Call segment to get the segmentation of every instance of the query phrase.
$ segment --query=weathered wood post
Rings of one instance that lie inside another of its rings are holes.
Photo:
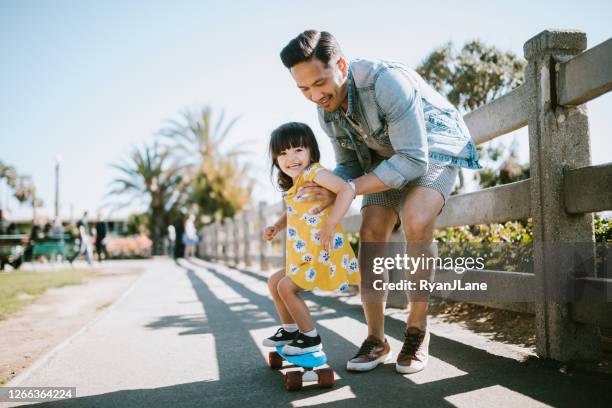
[[[218,222],[215,221],[212,227],[213,242],[212,246],[211,259],[214,262],[218,261],[219,257],[219,226]]]
[[[240,230],[240,224],[238,216],[235,215],[233,219],[232,218],[233,230],[234,252],[234,261],[233,265],[238,266],[241,260],[241,254],[240,247],[241,243]]]
[[[206,241],[207,236],[206,231],[206,227],[202,227],[199,232],[201,238],[199,242],[198,248],[196,256],[198,256],[203,259],[206,255],[205,251],[207,246],[205,241]]]
[[[231,240],[231,230],[232,232],[231,219],[229,218],[225,218],[224,223],[224,244],[223,248],[224,256],[224,262],[227,266],[230,262]]]
[[[571,312],[572,306],[565,297],[571,289],[577,272],[572,264],[572,251],[562,250],[574,243],[594,242],[592,214],[568,215],[564,209],[563,192],[563,170],[590,165],[590,147],[586,106],[566,107],[556,105],[559,92],[557,76],[558,63],[567,60],[587,48],[586,34],[578,31],[546,30],[527,41],[524,46],[524,53],[528,63],[525,74],[526,78],[529,134],[531,178],[531,207],[533,222],[534,256],[534,268],[536,287],[536,341],[537,353],[541,356],[561,361],[597,358],[598,340],[598,327],[573,322]]]
[[[267,203],[263,202],[259,202],[258,208],[259,240],[260,264],[261,271],[268,269],[268,263],[266,257],[267,248],[265,240],[263,238],[263,232],[266,226],[265,207]]]
[[[250,226],[251,226],[250,220],[249,220],[251,212],[250,210],[245,210],[242,217],[243,227],[243,235],[242,239],[243,243],[243,256],[244,264],[247,268],[251,266],[250,251],[251,230]]]

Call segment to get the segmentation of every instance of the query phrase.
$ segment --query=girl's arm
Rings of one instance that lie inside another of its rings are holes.
[[[331,250],[330,239],[336,227],[347,212],[355,196],[355,192],[350,185],[341,178],[326,170],[321,170],[314,176],[314,182],[328,189],[336,194],[336,199],[329,216],[328,216],[326,225],[322,229],[320,235],[322,244],[327,250]]]
[[[287,214],[285,210],[278,219],[273,225],[278,231],[282,230],[282,229],[286,228],[287,224]]]
[[[269,241],[273,239],[281,230],[285,228],[287,224],[286,210],[273,225],[265,228],[263,232],[263,239]]]

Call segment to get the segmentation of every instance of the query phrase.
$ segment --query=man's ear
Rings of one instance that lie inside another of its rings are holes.
[[[338,67],[342,73],[344,80],[348,75],[348,64],[344,57],[340,56],[337,63],[338,65]]]

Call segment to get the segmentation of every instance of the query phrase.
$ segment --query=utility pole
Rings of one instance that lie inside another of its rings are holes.
[[[62,160],[62,156],[58,154],[57,156],[56,154],[55,175],[55,218],[58,219],[59,217],[59,178],[60,164]]]

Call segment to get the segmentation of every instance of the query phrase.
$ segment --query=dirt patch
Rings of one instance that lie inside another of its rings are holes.
[[[496,341],[519,346],[535,350],[535,320],[533,315],[499,309],[467,303],[447,301],[436,299],[430,302],[429,314],[444,322],[457,324],[474,332]]]
[[[82,284],[49,289],[32,304],[0,322],[1,343],[0,352],[0,384],[5,384],[49,350],[77,331],[115,302],[145,269],[132,264],[123,266],[120,262],[115,262],[111,265],[100,267],[97,273],[85,279]]]

